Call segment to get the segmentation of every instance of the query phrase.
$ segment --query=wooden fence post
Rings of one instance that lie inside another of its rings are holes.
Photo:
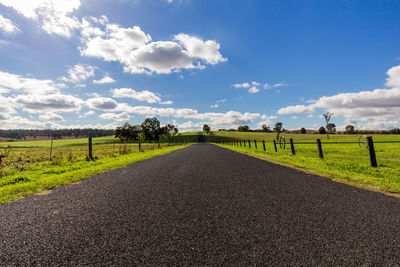
[[[265,142],[264,140],[262,141],[263,145],[263,150],[266,151]]]
[[[239,140],[240,147],[242,147],[242,142],[243,141]]]
[[[322,149],[321,140],[319,139],[315,140],[317,141],[318,150],[319,154],[319,158],[323,159],[324,158]]]
[[[139,138],[138,143],[138,148],[140,152],[141,150],[141,143]]]
[[[369,152],[370,163],[372,167],[377,167],[377,163],[375,151],[374,146],[373,140],[371,136],[367,137],[367,140]]]
[[[249,139],[248,142],[249,148],[251,148],[251,143]]]
[[[246,146],[246,141],[244,139],[243,144],[245,148]]]
[[[290,138],[291,149],[292,155],[295,155],[295,150],[293,142],[293,138]]]
[[[158,147],[160,150],[160,140],[158,140]]]
[[[89,159],[93,160],[92,147],[92,138],[90,135],[88,139],[89,147]]]
[[[50,156],[49,160],[52,161],[52,157],[53,143],[53,137],[51,140],[51,145]]]
[[[254,139],[255,149],[257,149],[257,141],[255,140]]]
[[[277,149],[276,142],[277,141],[273,140],[274,148],[275,152],[277,152]]]

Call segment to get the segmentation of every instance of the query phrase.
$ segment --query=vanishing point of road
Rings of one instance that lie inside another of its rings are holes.
[[[180,150],[98,175],[75,184],[61,187],[46,195],[36,195],[0,206],[0,266],[17,265],[63,265],[76,266],[89,265],[98,266],[113,265],[124,266],[147,265],[233,265],[237,266],[262,265],[400,265],[400,199],[379,193],[364,190],[261,160],[209,144],[196,144]]]

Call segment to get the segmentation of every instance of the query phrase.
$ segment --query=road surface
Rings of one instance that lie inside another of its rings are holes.
[[[92,265],[96,266],[113,265],[241,265],[400,265],[400,199],[356,188],[314,175],[304,173],[205,143],[195,145],[84,180],[80,183],[57,188],[51,194],[32,196],[0,206],[0,266],[11,265]]]

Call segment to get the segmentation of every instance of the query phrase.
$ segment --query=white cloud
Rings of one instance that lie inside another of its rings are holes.
[[[280,114],[307,113],[314,113],[317,108],[334,113],[336,117],[342,117],[349,120],[369,122],[369,129],[378,129],[377,126],[387,127],[390,125],[398,125],[399,120],[400,108],[400,65],[392,68],[387,72],[388,76],[386,85],[393,87],[388,89],[377,89],[370,91],[362,91],[355,93],[343,93],[331,96],[324,96],[314,101],[310,101],[310,105],[302,105],[290,106],[279,109],[277,113]]]
[[[298,116],[292,116],[291,119],[298,119]]]
[[[78,83],[86,79],[95,75],[95,67],[89,65],[81,64],[77,64],[68,69],[68,76],[66,77],[61,77],[60,79],[65,82],[69,82],[77,84]]]
[[[84,118],[95,114],[95,111],[91,110],[92,111],[89,111],[83,114],[78,116],[80,118]]]
[[[22,91],[27,92],[34,94],[38,94],[51,93],[57,92],[64,86],[61,84],[57,84],[53,81],[49,79],[43,80],[32,78],[23,77],[23,76],[0,71],[0,87],[6,88],[6,89]]]
[[[387,74],[390,77],[388,77],[386,85],[390,87],[393,87],[400,88],[400,66],[396,66],[391,68],[387,71]]]
[[[107,75],[102,78],[103,79],[97,80],[93,80],[93,83],[96,84],[104,84],[115,83],[116,81],[112,78],[109,76]]]
[[[46,113],[46,114],[39,116],[39,119],[43,121],[54,122],[61,121],[65,121],[63,117],[60,115],[55,113],[49,112]]]
[[[50,34],[56,34],[67,37],[71,37],[73,29],[77,29],[80,27],[80,23],[76,17],[70,14],[80,7],[80,0],[33,0],[27,1],[5,0],[0,0],[0,4],[13,8],[26,17],[31,19],[40,21],[43,30]]]
[[[151,36],[143,31],[140,27],[124,28],[116,24],[107,24],[104,30],[100,30],[104,26],[95,27],[89,21],[85,20],[82,32],[83,39],[82,40],[83,45],[80,49],[81,55],[86,56],[102,58],[106,61],[116,61],[124,64],[124,71],[137,74],[144,73],[149,74],[153,73],[166,74],[183,69],[206,68],[201,63],[214,65],[220,62],[224,62],[228,59],[223,58],[219,51],[220,45],[214,41],[203,41],[202,39],[185,34],[179,34],[174,36],[174,41],[164,41],[152,42]]]
[[[214,65],[221,62],[226,62],[228,58],[223,58],[219,51],[220,49],[220,44],[215,41],[208,40],[204,41],[200,38],[181,33],[174,36],[174,40],[178,41],[187,51],[190,57],[200,59],[205,61],[206,63]]]
[[[161,98],[152,92],[151,92],[147,90],[140,91],[136,91],[130,88],[121,88],[117,89],[111,89],[111,91],[113,95],[113,97],[120,98],[129,98],[134,99],[140,101],[145,101],[149,103],[156,103],[161,101]]]
[[[123,121],[128,121],[130,119],[130,115],[126,112],[123,112],[118,114],[114,113],[105,113],[100,115],[99,117],[105,120],[112,120],[120,122]]]
[[[310,105],[311,106],[300,105],[296,105],[294,106],[290,106],[279,109],[277,113],[282,115],[283,114],[303,113],[311,113],[315,112],[315,110],[314,106]]]
[[[71,95],[67,95],[59,93],[53,93],[55,94],[39,95],[34,94],[22,95],[18,95],[15,99],[11,100],[19,107],[26,111],[33,113],[54,112],[58,111],[63,112],[75,111],[80,110],[82,104],[84,104],[82,100]]]
[[[11,20],[4,17],[0,14],[0,31],[4,32],[2,33],[10,34],[15,33],[20,31],[20,30],[17,25],[14,24]]]
[[[252,86],[253,87],[249,88],[248,92],[251,93],[257,93],[261,90],[257,88],[258,87]]]
[[[159,102],[159,104],[166,105],[170,105],[174,103],[175,102],[168,100],[170,101],[163,101]]]
[[[267,90],[271,89],[276,88],[287,86],[288,86],[288,84],[282,83],[277,83],[273,84],[265,83],[263,86],[263,88]]]
[[[217,104],[213,104],[215,105],[211,105],[210,108],[218,108],[220,106]]]
[[[86,101],[87,104],[90,108],[100,110],[114,110],[117,108],[118,104],[116,101],[110,98],[98,97],[94,98],[91,98]]]
[[[216,103],[225,103],[226,101],[226,99],[220,99],[222,100],[217,100]]]
[[[251,86],[249,82],[248,84],[247,82],[245,83],[239,83],[233,84],[233,87],[238,88],[249,88]]]

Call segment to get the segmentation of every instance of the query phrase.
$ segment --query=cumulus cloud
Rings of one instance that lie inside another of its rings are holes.
[[[86,56],[101,58],[107,61],[114,61],[122,63],[124,67],[124,71],[136,74],[144,73],[149,74],[155,73],[160,74],[166,74],[183,69],[192,69],[196,68],[201,69],[205,67],[204,64],[209,64],[214,65],[218,63],[227,61],[219,52],[220,46],[216,41],[205,41],[200,38],[184,34],[175,35],[173,41],[161,41],[153,42],[151,36],[147,34],[138,26],[134,26],[130,28],[124,28],[117,24],[110,24],[94,26],[92,22],[85,20],[82,27],[83,45],[80,49],[81,55]]]
[[[370,122],[370,127],[396,125],[393,121],[399,121],[398,114],[400,114],[400,65],[392,68],[387,72],[388,76],[386,85],[393,88],[377,89],[370,91],[362,91],[355,93],[343,93],[331,96],[324,96],[314,101],[310,101],[310,105],[300,105],[284,107],[278,110],[278,114],[310,113],[314,113],[318,109],[323,109],[334,113],[336,117],[342,117],[356,121],[366,121]],[[380,122],[380,124],[376,124],[376,122]],[[368,128],[371,129],[378,129],[376,128]]]
[[[42,95],[31,94],[23,95],[19,95],[12,101],[24,110],[33,113],[53,112],[58,111],[63,112],[67,112],[80,110],[83,101],[80,99],[71,95],[67,95],[59,93],[52,94]]]
[[[231,85],[236,88],[249,88],[248,91],[250,93],[256,93],[260,92],[260,89],[261,83],[255,81],[251,82],[238,83]],[[267,83],[266,82],[263,86],[264,89],[268,89],[281,87],[282,86],[286,86],[286,84],[280,83],[278,83],[271,85]]]
[[[33,78],[28,78],[21,75],[14,74],[6,72],[0,71],[0,87],[13,90],[22,91],[34,94],[41,94],[58,92],[63,86],[62,84],[58,84],[53,81],[49,79],[42,80]]]
[[[386,85],[390,87],[393,87],[400,88],[400,66],[396,66],[391,68],[390,68],[387,73],[388,77]]]
[[[248,92],[251,93],[257,93],[261,90],[257,88],[258,87],[252,86],[253,87],[249,88]]]
[[[104,84],[115,83],[116,81],[112,78],[109,76],[107,75],[102,78],[103,79],[97,80],[93,80],[93,83],[96,84]]]
[[[26,1],[4,0],[0,0],[0,4],[14,9],[24,16],[26,17],[40,22],[43,30],[50,34],[55,34],[68,37],[72,35],[73,30],[80,28],[80,23],[77,17],[70,15],[81,6],[80,0],[71,0],[67,1],[63,0],[38,0]]]
[[[14,24],[11,20],[4,17],[0,14],[0,31],[1,31],[6,34],[12,34],[20,31],[20,30],[17,25]]]
[[[191,58],[197,58],[205,61],[206,63],[214,65],[221,62],[226,62],[228,58],[223,58],[219,51],[220,49],[220,44],[215,41],[209,40],[205,41],[200,38],[181,33],[174,36],[174,40],[178,41],[186,50]]]
[[[134,99],[140,101],[145,101],[148,103],[156,103],[161,101],[161,98],[152,92],[147,90],[140,91],[136,91],[130,88],[122,88],[116,89],[118,88],[114,89],[110,89],[113,95],[113,97],[120,98],[129,98]]]
[[[91,110],[92,111],[89,111],[85,113],[78,116],[80,118],[84,118],[95,114],[95,111]]]
[[[211,105],[210,108],[218,108],[220,106],[217,104],[213,104],[215,105]]]
[[[43,121],[49,121],[54,122],[61,121],[65,121],[63,117],[61,115],[51,112],[47,112],[46,114],[39,116],[39,119]]]
[[[98,97],[94,97],[96,98],[91,98],[86,101],[87,104],[90,108],[100,110],[114,110],[117,108],[118,104],[116,101],[110,98]]]
[[[126,112],[123,112],[118,114],[116,113],[105,113],[100,115],[99,117],[105,120],[112,120],[120,122],[123,121],[128,121],[130,119],[130,115]]]
[[[167,101],[163,101],[159,102],[159,104],[166,105],[170,105],[174,103],[175,102],[169,100]]]
[[[65,82],[68,82],[76,84],[86,79],[95,75],[95,67],[89,65],[81,64],[76,64],[68,69],[68,76],[66,77],[61,77],[60,79]]]

